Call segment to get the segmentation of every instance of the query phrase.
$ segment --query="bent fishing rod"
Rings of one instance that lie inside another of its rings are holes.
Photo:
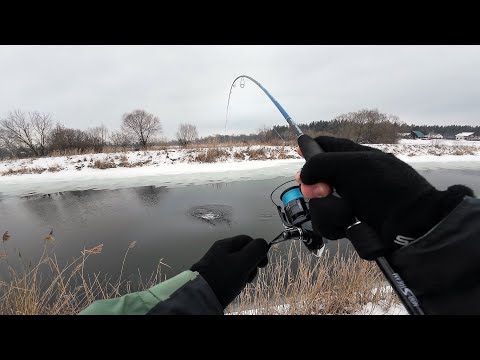
[[[273,194],[282,184],[273,191],[271,195],[271,200],[276,206],[285,229],[282,233],[269,244],[269,247],[273,244],[291,239],[302,240],[309,250],[315,254],[321,254],[320,250],[324,245],[323,239],[313,232],[309,210],[309,206],[302,194],[299,186],[295,186],[287,189],[280,195],[280,199],[283,204],[283,210],[273,199]],[[302,152],[303,157],[307,161],[317,154],[324,152],[318,143],[312,138],[303,132],[286,111],[280,104],[261,83],[249,76],[245,75],[239,75],[233,82],[231,86],[228,98],[225,126],[226,129],[228,117],[228,112],[232,91],[238,79],[240,82],[241,89],[245,86],[245,78],[251,81],[255,84],[266,94],[276,107],[294,132],[297,137],[297,143]],[[398,273],[394,270],[385,257],[381,256],[374,260],[396,293],[404,306],[410,315],[425,315],[415,295],[407,286]],[[363,237],[364,241],[368,235],[370,241],[379,241],[378,236],[374,235],[367,225],[358,220],[348,227],[346,231],[348,238],[354,237]]]

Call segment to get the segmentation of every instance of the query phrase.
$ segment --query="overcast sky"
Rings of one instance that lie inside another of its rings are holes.
[[[298,123],[307,123],[316,120],[329,120],[342,113],[376,107],[381,111],[397,115],[406,123],[427,124],[461,124],[480,125],[480,46],[290,46],[0,46],[0,118],[5,117],[10,110],[39,111],[52,113],[55,120],[68,126],[85,129],[102,123],[113,130],[119,128],[122,114],[138,108],[144,109],[158,116],[162,123],[165,136],[173,138],[179,123],[186,122],[196,124],[201,136],[224,132],[225,114],[230,84],[237,75],[245,74],[254,77],[266,87]],[[227,130],[236,133],[253,131],[261,127],[284,123],[283,119],[272,103],[251,83],[247,82],[245,88],[236,87],[233,91]]]

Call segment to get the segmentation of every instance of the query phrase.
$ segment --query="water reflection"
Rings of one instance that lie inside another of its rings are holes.
[[[163,196],[168,192],[168,188],[165,186],[155,187],[157,186],[144,186],[142,187],[134,188],[135,193],[142,204],[148,207],[158,205]]]
[[[215,189],[223,189],[227,187],[229,183],[219,182],[212,182],[207,184],[207,186],[208,186]]]

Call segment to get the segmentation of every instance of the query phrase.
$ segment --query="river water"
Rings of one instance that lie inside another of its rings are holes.
[[[65,262],[80,255],[81,251],[103,243],[102,253],[89,257],[87,267],[88,271],[115,274],[119,272],[126,251],[132,242],[137,242],[129,251],[124,270],[124,274],[148,274],[154,269],[160,259],[171,267],[163,269],[164,274],[170,277],[188,268],[203,255],[215,240],[240,234],[246,234],[271,240],[283,229],[275,208],[269,198],[271,191],[277,186],[292,178],[284,176],[267,176],[259,180],[249,180],[247,176],[239,181],[220,182],[221,177],[216,175],[215,180],[206,178],[198,184],[185,182],[184,186],[154,184],[150,185],[124,187],[120,189],[77,190],[28,195],[3,191],[0,201],[0,232],[9,231],[11,238],[3,243],[1,251],[7,253],[9,258],[21,256],[24,261],[38,258],[47,242],[49,249],[55,253],[60,262]],[[480,193],[480,169],[470,168],[450,169],[438,168],[418,170],[439,189],[444,189],[453,184],[464,184],[473,188],[476,194]],[[54,240],[43,240],[52,228]],[[334,248],[338,247],[338,242],[331,242],[328,246]],[[340,243],[342,247],[347,244],[346,240]],[[0,271],[6,268],[0,265]]]

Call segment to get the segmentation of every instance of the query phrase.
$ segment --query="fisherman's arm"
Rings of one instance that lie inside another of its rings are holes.
[[[317,155],[308,160],[296,179],[301,185],[303,195],[310,199],[310,210],[314,230],[331,241],[347,237],[346,229],[359,221],[373,230],[366,236],[354,238],[350,229],[349,238],[360,256],[366,260],[374,260],[381,256],[386,258],[416,296],[425,314],[480,314],[480,221],[480,200],[475,197],[471,189],[463,185],[453,185],[444,190],[438,190],[410,166],[393,155],[345,139],[321,136],[315,139],[325,152]],[[333,187],[342,198],[331,194]]]
[[[254,280],[258,267],[266,266],[268,261],[267,254],[267,243],[262,239],[254,239],[245,235],[216,241],[204,256],[188,270],[147,290],[128,294],[118,298],[95,301],[80,313],[80,315],[166,315],[170,314],[221,315],[230,302],[241,292],[247,283]]]

